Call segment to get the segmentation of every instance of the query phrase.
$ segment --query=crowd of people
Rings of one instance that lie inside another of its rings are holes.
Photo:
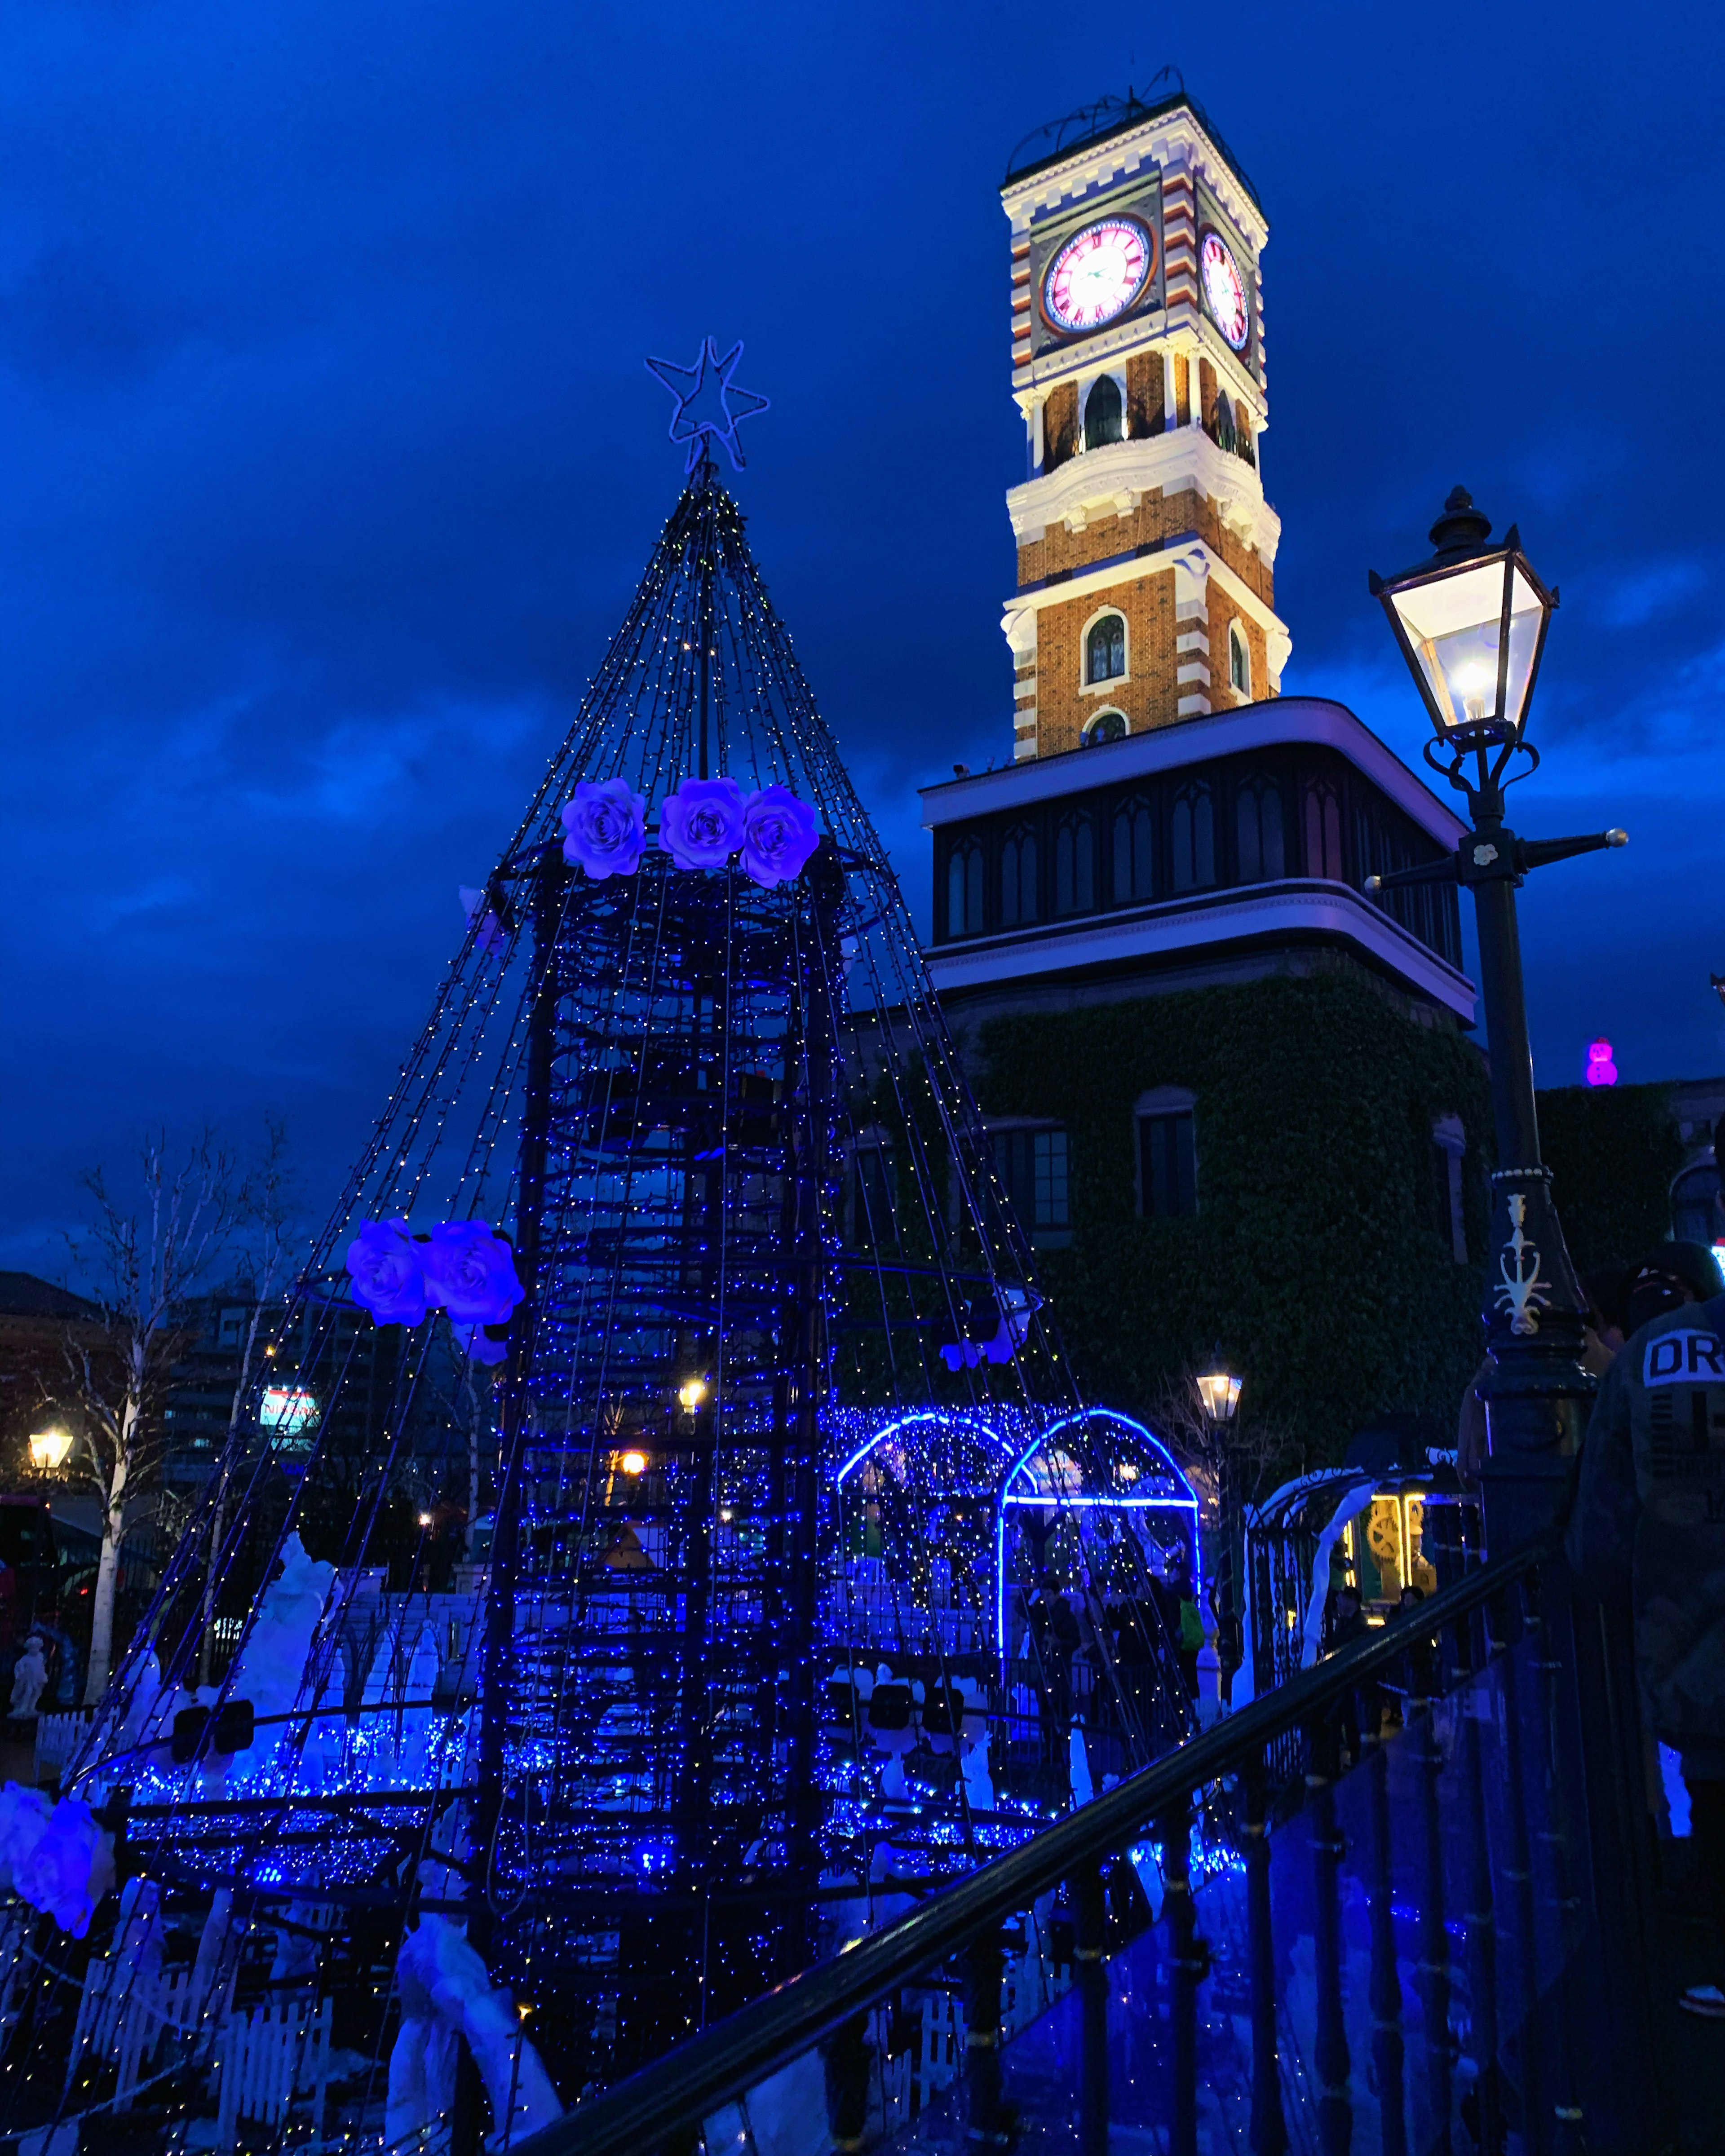
[[[1567,1525],[1568,1560],[1584,1587],[1630,1610],[1638,1679],[1651,1735],[1678,1756],[1686,1794],[1698,1905],[1712,1923],[1717,1981],[1690,1986],[1679,2003],[1689,2013],[1725,2021],[1725,1282],[1713,1250],[1692,1241],[1669,1240],[1633,1266],[1590,1272],[1580,1281],[1586,1303],[1584,1365],[1600,1383],[1576,1469]],[[1435,1690],[1435,1646],[1418,1640],[1403,1654],[1401,1678],[1360,1686],[1337,1711],[1341,1761],[1348,1764]],[[1457,1468],[1464,1485],[1479,1486],[1490,1450],[1485,1361],[1466,1390],[1457,1425]],[[1322,1645],[1334,1653],[1364,1635],[1370,1622],[1358,1586],[1343,1584],[1327,1602]],[[1401,1589],[1399,1614],[1419,1607],[1421,1590],[1411,1585]],[[1714,1197],[1718,1241],[1725,1245],[1725,1194]],[[1715,1130],[1715,1159],[1725,1164],[1725,1116]]]
[[[1680,2001],[1687,2012],[1725,2020],[1725,1294],[1712,1251],[1697,1244],[1671,1242],[1616,1282],[1597,1276],[1589,1281],[1589,1348],[1604,1365],[1581,1456],[1579,1483],[1568,1526],[1568,1555],[1579,1578],[1600,1595],[1629,1604],[1639,1681],[1651,1734],[1679,1756],[1688,1803],[1698,1902],[1712,1920],[1716,1981],[1690,1986]],[[1725,1199],[1715,1194],[1716,1235],[1725,1241]],[[1725,1117],[1714,1131],[1716,1159],[1725,1163]]]
[[[1189,1719],[1168,1697],[1174,1672],[1189,1710],[1199,1696],[1199,1660],[1206,1634],[1189,1568],[1176,1561],[1162,1572],[1151,1571],[1135,1591],[1100,1598],[1092,1593],[1063,1586],[1052,1573],[1043,1573],[1029,1605],[1027,1633],[1030,1681],[1036,1698],[1042,1754],[1049,1761],[1065,1758],[1074,1720],[1081,1717],[1099,1732],[1117,1732],[1135,1749],[1158,1750],[1183,1733]]]

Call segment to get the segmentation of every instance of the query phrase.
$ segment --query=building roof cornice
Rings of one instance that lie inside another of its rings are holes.
[[[973,774],[919,789],[927,829],[1260,748],[1307,743],[1336,749],[1435,840],[1451,850],[1459,845],[1465,829],[1460,819],[1347,707],[1331,700],[1295,696],[1274,698],[1228,711],[1188,718],[1115,742],[1033,758],[989,773]]]

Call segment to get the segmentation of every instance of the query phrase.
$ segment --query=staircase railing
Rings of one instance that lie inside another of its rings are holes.
[[[1301,2143],[1346,2148],[1355,2106],[1380,2108],[1385,2148],[1575,2148],[1651,2146],[1650,1848],[1634,1693],[1615,1619],[1578,1592],[1552,1539],[1499,1558],[1224,1720],[901,1918],[717,2023],[517,2147],[519,2156],[647,2156],[666,2147],[757,2147],[749,2112],[802,2106],[801,2148],[891,2147],[939,2105],[971,2146],[1005,2148],[1024,2116],[1053,2118],[1084,2156],[1106,2156],[1111,2122],[1155,2130],[1173,2156],[1228,2145],[1281,2156],[1295,2112],[1317,2119]],[[921,1984],[963,2036],[961,2063],[894,2073],[907,2045],[906,1988]],[[1274,1792],[1266,1756],[1288,1731],[1304,1736],[1305,1787]],[[1404,1700],[1400,1728],[1374,1742],[1371,1725],[1394,1688]],[[824,2096],[826,2135],[807,2129],[810,2094]],[[1003,2017],[1004,1976],[1019,2009]]]

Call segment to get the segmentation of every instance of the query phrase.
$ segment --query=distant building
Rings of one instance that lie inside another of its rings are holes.
[[[104,1335],[100,1312],[96,1305],[61,1286],[23,1272],[0,1270],[0,1443],[5,1458],[23,1463],[28,1435],[54,1420],[69,1389],[68,1342],[95,1345]]]

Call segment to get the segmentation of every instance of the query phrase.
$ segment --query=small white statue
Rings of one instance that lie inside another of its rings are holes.
[[[28,1636],[15,1666],[8,1714],[13,1720],[29,1720],[36,1717],[39,1701],[48,1681],[48,1670],[43,1639],[33,1633]]]

